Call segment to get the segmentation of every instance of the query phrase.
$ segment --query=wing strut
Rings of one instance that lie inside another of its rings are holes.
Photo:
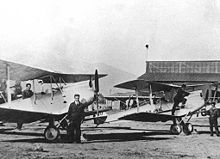
[[[52,81],[52,75],[50,75],[50,80],[51,92],[51,104],[54,104],[52,103],[53,99],[53,94]]]
[[[150,101],[150,105],[153,105],[152,93],[152,89],[151,84],[149,86],[150,90],[149,88],[150,92],[150,97],[149,95],[150,99],[149,97]]]
[[[6,65],[6,69],[7,83],[7,99],[9,104],[11,104],[11,97],[10,84],[10,67],[7,63]]]
[[[98,96],[99,90],[99,81],[98,74],[98,70],[95,70],[95,92]],[[97,116],[99,116],[99,109],[98,98],[96,99],[97,109]]]
[[[36,104],[36,95],[35,91],[36,93],[35,84],[35,79],[33,79],[33,91],[34,95],[33,93],[34,97],[34,104]]]
[[[135,92],[136,99],[137,107],[137,112],[139,112],[139,104],[138,95],[138,91],[136,87]]]

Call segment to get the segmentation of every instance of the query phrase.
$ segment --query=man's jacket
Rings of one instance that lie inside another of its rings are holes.
[[[94,102],[94,99],[91,100],[85,103],[82,103],[80,102],[77,104],[74,102],[71,103],[69,107],[68,113],[68,117],[71,123],[72,122],[81,122],[83,120],[84,116],[84,109],[90,105]]]

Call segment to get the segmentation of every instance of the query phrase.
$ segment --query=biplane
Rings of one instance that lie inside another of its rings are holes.
[[[197,114],[197,117],[201,113],[202,116],[207,116],[206,111],[209,107],[211,103],[210,100],[214,101],[219,98],[216,97],[217,91],[217,87],[216,87],[215,91],[211,93],[207,93],[207,89],[211,92],[207,87],[210,88],[210,86],[217,86],[215,83],[194,83],[186,84],[188,90],[190,94],[187,98],[187,103],[184,105],[180,104],[176,110],[174,115],[171,115],[171,111],[173,104],[172,100],[173,96],[169,99],[164,102],[161,101],[162,98],[164,101],[164,96],[155,98],[160,102],[153,102],[153,93],[157,94],[157,92],[165,92],[165,94],[169,94],[171,91],[174,95],[177,89],[181,87],[181,85],[170,83],[164,83],[144,80],[140,79],[129,81],[117,85],[114,87],[120,88],[127,89],[135,91],[137,107],[123,112],[119,112],[121,115],[114,115],[117,116],[119,120],[129,120],[147,122],[156,122],[160,121],[162,122],[173,121],[177,121],[172,124],[169,131],[173,134],[179,134],[183,131],[185,134],[189,135],[193,130],[193,125],[189,122],[193,115]],[[142,92],[148,92],[149,96],[144,98],[147,98],[149,102],[142,106],[141,107],[139,102],[143,97],[142,95],[139,100],[139,94]],[[121,99],[118,97],[109,97],[108,95],[107,99],[112,100],[116,98]],[[125,97],[122,99],[129,99],[129,96]],[[109,121],[108,117],[106,121]],[[157,109],[159,104],[159,109]]]
[[[50,141],[54,141],[58,138],[60,133],[59,129],[66,126],[66,120],[69,104],[72,102],[74,93],[80,93],[82,98],[86,98],[90,97],[94,95],[94,90],[97,94],[99,90],[98,79],[107,75],[105,74],[98,74],[98,71],[96,70],[95,74],[86,74],[78,72],[64,73],[54,71],[50,71],[32,67],[17,63],[3,60],[0,60],[0,80],[4,79],[7,80],[7,87],[5,91],[0,93],[0,97],[3,101],[0,105],[0,121],[15,123],[31,123],[37,121],[41,121],[49,123],[44,132],[44,136],[46,140]],[[32,86],[33,94],[30,98],[23,99],[20,95],[15,98],[13,93],[11,83],[16,80],[26,82],[26,81],[30,82]],[[41,92],[36,92],[37,81],[42,81],[39,83],[43,83],[48,86],[49,91]],[[97,111],[86,111],[85,116],[93,115],[97,113]],[[99,110],[99,112],[107,111],[110,109]],[[92,85],[94,80],[95,86]]]

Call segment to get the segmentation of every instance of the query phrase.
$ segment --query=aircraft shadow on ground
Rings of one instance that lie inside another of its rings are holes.
[[[44,134],[32,132],[25,132],[17,130],[16,130],[13,128],[7,128],[5,129],[0,129],[0,134],[16,135],[31,136],[41,136]]]
[[[107,142],[118,142],[133,141],[146,140],[144,141],[160,140],[164,140],[171,139],[168,137],[158,137],[157,135],[167,134],[167,132],[158,132],[154,131],[156,132],[148,132],[150,133],[140,132],[118,133],[98,134],[84,134],[83,137],[88,140],[86,141],[89,143]]]
[[[83,134],[83,136],[87,141],[84,142],[86,143],[90,143],[109,142],[120,142],[131,141],[146,140],[144,141],[151,140],[149,141],[156,140],[164,140],[171,139],[168,137],[158,137],[158,135],[170,135],[169,131],[165,131],[157,130],[151,131],[147,130],[150,132],[133,132],[113,133],[108,133],[102,134],[104,133],[88,134]],[[4,130],[4,131],[0,129],[0,134],[18,135],[29,136],[40,136],[36,138],[22,139],[3,140],[2,142],[18,142],[37,143],[46,143],[48,142],[44,139],[43,134],[39,133],[29,132],[12,132]],[[59,138],[56,142],[57,143],[68,143],[68,138],[66,134],[61,134],[60,140]]]
[[[196,131],[197,134],[210,134],[210,131]],[[214,133],[215,135],[215,131],[214,129]]]
[[[112,142],[118,142],[133,141],[137,141],[142,140],[147,141],[160,140],[164,140],[171,139],[168,137],[151,137],[143,133],[114,133],[112,134],[104,134],[86,135],[82,135],[88,140],[83,143],[95,143]],[[23,139],[7,140],[1,141],[4,142],[18,142],[35,143],[49,143],[42,137],[40,138]],[[52,143],[68,143],[68,140],[67,135],[62,134],[60,139]]]
[[[139,131],[143,131],[141,132],[147,131],[151,131],[157,135],[162,134],[160,135],[169,134],[169,131],[167,130],[163,130],[159,129],[161,130],[153,129],[143,129],[142,127],[142,129],[127,127],[122,127],[118,126],[120,127],[87,127],[83,130],[90,131],[95,131],[104,129],[107,130],[126,130]]]
[[[118,142],[133,141],[146,140],[144,141],[159,140],[166,140],[171,138],[168,136],[159,137],[159,136],[164,135],[171,135],[169,131],[170,130],[166,130],[146,129],[138,129],[127,127],[85,127],[83,128],[84,132],[85,132],[83,136],[87,140],[86,143],[90,143],[109,142]],[[11,128],[3,128],[5,129],[0,129],[0,134],[16,135],[27,136],[35,136],[38,138],[20,139],[5,140],[2,142],[18,142],[37,143],[47,143],[43,136],[43,133],[35,132],[34,131],[30,132],[16,131],[12,131],[15,129]],[[115,132],[111,133],[107,133],[100,132],[97,133],[97,130],[105,130],[105,132],[109,130],[115,130],[113,129],[118,130],[141,131],[139,132],[119,132],[115,133]],[[60,143],[68,143],[68,140],[67,135],[62,133],[60,139],[55,142]],[[209,134],[210,132],[211,131],[206,131],[196,130],[197,134]],[[201,126],[199,125],[195,125],[199,127]]]

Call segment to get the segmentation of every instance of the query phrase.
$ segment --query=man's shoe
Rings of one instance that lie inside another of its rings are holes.
[[[213,134],[210,134],[210,136],[213,136]]]

